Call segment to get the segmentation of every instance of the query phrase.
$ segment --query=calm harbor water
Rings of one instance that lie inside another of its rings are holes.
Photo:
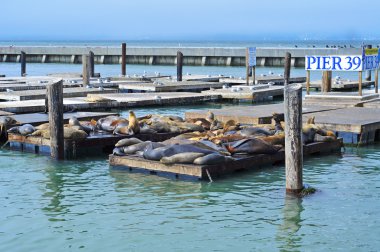
[[[24,252],[37,251],[233,251],[378,251],[380,246],[380,144],[361,148],[346,148],[343,153],[326,156],[315,156],[304,161],[304,182],[320,190],[316,194],[302,199],[297,199],[284,196],[285,170],[283,165],[268,167],[255,171],[237,173],[230,177],[217,180],[213,183],[181,181],[151,175],[113,170],[108,166],[107,155],[85,158],[73,161],[55,162],[46,157],[0,149],[0,251]],[[32,76],[61,72],[81,72],[81,65],[59,64],[27,64],[27,73]],[[198,106],[190,106],[135,109],[138,116],[153,113],[183,115],[185,111],[196,109],[221,108],[232,104],[207,104]],[[201,74],[223,74],[243,77],[246,71],[241,67],[184,66],[184,73]],[[176,66],[161,66],[127,65],[128,74],[152,73],[158,71],[164,74],[175,74]],[[64,45],[106,45],[102,42],[5,42],[0,45]],[[241,42],[181,43],[181,46],[247,46],[253,43]],[[20,72],[19,63],[0,63],[0,73],[9,76],[18,76]],[[96,65],[96,71],[105,76],[116,76],[120,74],[120,65]],[[257,67],[257,74],[267,74],[270,70],[275,74],[283,74],[283,68]],[[262,46],[290,46],[299,42],[263,42]],[[319,41],[320,45],[334,43],[361,46],[359,42]],[[176,42],[148,43],[145,46],[176,46]],[[333,73],[352,80],[357,78],[356,73]],[[292,76],[306,75],[303,68],[292,69]],[[309,47],[318,43],[307,40],[302,46]],[[320,72],[311,75],[313,80],[320,79]],[[118,40],[107,45],[120,45]],[[120,111],[124,116],[128,111]]]
[[[113,170],[109,167],[106,156],[90,157],[74,161],[55,162],[46,157],[0,149],[0,212],[0,251],[156,251],[360,251],[378,251],[380,230],[380,146],[372,146],[364,148],[347,148],[344,153],[325,156],[316,156],[305,160],[304,181],[320,190],[316,194],[302,199],[286,198],[284,188],[284,166],[267,167],[256,171],[238,173],[231,177],[219,179],[213,183],[181,181],[151,175]],[[192,109],[207,109],[208,106],[167,107],[162,109],[140,109],[135,111],[139,114],[161,112],[165,114],[183,115],[184,111]]]

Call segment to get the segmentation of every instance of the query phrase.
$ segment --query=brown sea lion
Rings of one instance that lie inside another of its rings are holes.
[[[161,158],[160,162],[164,164],[173,164],[177,163],[186,164],[191,164],[195,161],[194,160],[205,155],[204,153],[188,152],[183,152],[185,153],[180,153],[170,156],[165,156]]]
[[[280,145],[284,146],[285,144],[285,135],[284,133],[280,133],[272,136],[258,137],[260,139],[268,143],[268,144],[275,145]]]
[[[219,154],[213,153],[214,154],[209,154],[199,158],[195,159],[193,163],[197,165],[213,165],[231,161],[234,159],[231,157],[227,157]]]
[[[129,111],[129,125],[128,123],[129,130],[129,134],[131,135],[138,134],[140,132],[140,128],[138,120],[134,112],[133,111]]]
[[[220,144],[232,142],[240,140],[245,139],[245,137],[239,134],[233,134],[229,135],[224,135],[212,137],[209,138],[209,140],[216,144]]]
[[[139,143],[143,142],[142,140],[135,138],[124,138],[126,139],[119,140],[115,145],[115,147],[123,147],[128,146]]]
[[[7,132],[9,126],[16,124],[17,122],[13,117],[7,116],[4,116],[0,117],[0,137],[5,133]]]
[[[278,152],[282,147],[283,146],[275,145],[271,145],[264,141],[260,139],[256,138],[251,138],[253,139],[245,139],[226,145],[227,150],[232,154],[238,153],[257,154],[274,154]]]

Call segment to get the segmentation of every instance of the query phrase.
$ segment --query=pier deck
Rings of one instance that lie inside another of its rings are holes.
[[[283,162],[285,158],[285,154],[284,150],[280,150],[279,152],[273,155],[263,155],[265,154],[246,156],[242,156],[234,161],[224,163],[216,165],[206,165],[180,164],[166,165],[157,161],[153,161],[134,156],[121,156],[109,155],[109,162],[112,169],[146,172],[153,174],[168,176],[181,179],[206,180],[209,180],[207,173],[214,179],[237,171],[246,170],[255,170],[281,162]],[[335,152],[340,152],[342,144],[341,138],[337,140],[329,142],[317,142],[306,145],[303,152],[304,156],[316,154],[327,154]]]
[[[144,93],[128,94],[124,93],[106,94],[88,95],[89,98],[94,97],[106,99],[108,100],[97,102],[90,102],[86,101],[87,98],[83,97],[65,98],[64,101],[65,110],[68,111],[74,109],[83,111],[97,109],[128,108],[133,107],[163,105],[199,104],[205,102],[218,100],[222,97],[196,93],[176,92],[170,92],[168,93]],[[30,113],[43,112],[45,108],[45,100],[29,100],[25,101],[0,102],[0,110],[15,113]]]
[[[259,102],[264,101],[273,100],[273,97],[283,97],[284,89],[282,86],[257,85],[253,86],[241,86],[239,85],[232,88],[214,89],[203,91],[200,93],[211,95],[218,95],[222,96],[222,99],[245,101],[243,100]]]
[[[259,76],[256,76],[256,79],[255,84],[268,84],[269,82],[273,82],[275,86],[276,85],[283,85],[284,83],[284,77],[282,76],[271,75],[263,76]],[[246,80],[241,78],[220,78],[220,82],[224,83],[233,84],[246,84]],[[306,82],[306,77],[292,77],[289,79],[290,83],[301,83]],[[250,82],[252,84],[252,78],[251,77]]]
[[[64,140],[64,145],[65,159],[73,159],[93,155],[98,155],[102,153],[108,154],[111,153],[114,146],[120,139],[135,137],[145,141],[149,140],[156,142],[164,141],[178,135],[178,133],[167,133],[145,134],[139,134],[131,136],[123,135],[113,135],[109,133],[94,133],[85,139],[76,141],[67,139]],[[45,139],[41,137],[28,136],[24,136],[13,134],[8,134],[8,140],[10,145],[10,149],[20,151],[45,155],[50,155],[50,139]]]
[[[358,89],[359,85],[359,84],[358,80],[341,80],[341,83],[337,85],[335,80],[332,80],[332,84],[331,86],[332,90],[339,91]],[[322,85],[322,81],[320,80],[316,81],[314,81],[310,82],[310,88],[318,90],[320,90]],[[362,87],[365,88],[369,87],[374,86],[375,82],[373,81],[363,81],[362,83]],[[306,89],[306,83],[302,83],[304,89],[305,87]]]
[[[31,100],[44,99],[46,96],[46,91],[41,89],[37,89],[39,90],[28,90],[8,92],[0,92],[0,100],[17,101]],[[63,91],[63,97],[65,98],[78,97],[84,97],[90,94],[114,93],[116,93],[119,91],[117,89],[113,89],[107,88],[103,89],[93,88],[78,87],[74,88],[64,88]]]
[[[215,82],[188,81],[177,82],[176,80],[170,80],[160,79],[152,83],[134,83],[120,84],[119,89],[123,92],[177,92],[182,91],[187,92],[185,91],[199,92],[203,90],[207,90],[211,88],[222,88],[225,83]]]

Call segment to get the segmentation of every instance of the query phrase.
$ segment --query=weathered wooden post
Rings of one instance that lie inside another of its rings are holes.
[[[289,84],[290,69],[291,63],[291,57],[290,53],[287,53],[285,59],[285,68],[284,79],[285,83],[284,90],[284,102],[285,110],[284,114],[285,124],[285,155],[286,177],[286,193],[293,193],[297,194],[301,192],[303,188],[302,174],[303,164],[303,155],[302,132],[302,84]]]
[[[89,85],[90,83],[90,65],[89,55],[82,55],[82,69],[83,85]]]
[[[121,65],[121,75],[124,76],[126,75],[126,43],[122,43],[122,50]]]
[[[26,53],[23,51],[22,50],[20,55],[21,69],[21,76],[26,76]]]
[[[246,48],[246,85],[249,85],[250,72],[249,63],[249,48]]]
[[[306,73],[307,73],[306,78],[306,92],[308,96],[310,93],[310,70],[307,70]]]
[[[359,71],[359,85],[358,90],[359,96],[362,96],[362,71]]]
[[[177,81],[182,81],[183,65],[183,56],[182,52],[178,51],[177,52]]]
[[[365,73],[365,80],[367,81],[371,81],[371,70],[367,70]],[[364,48],[371,49],[372,49],[372,45],[368,45]]]
[[[325,93],[331,92],[332,82],[332,71],[323,71],[322,78],[322,83],[321,90],[324,94]]]
[[[252,82],[254,86],[255,84],[256,75],[255,72],[255,66],[253,66],[252,69]]]
[[[89,51],[89,68],[90,72],[89,73],[90,77],[94,77],[95,73],[95,65],[94,67],[95,63],[94,54],[92,51]]]
[[[375,93],[378,93],[378,69],[376,69],[375,72]]]
[[[55,159],[60,160],[64,159],[64,135],[63,128],[64,130],[63,111],[63,82],[64,81],[60,80],[47,86],[48,104],[49,117],[50,137],[50,145],[51,157]]]

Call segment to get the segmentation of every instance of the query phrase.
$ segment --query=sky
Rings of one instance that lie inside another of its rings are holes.
[[[378,13],[380,9],[380,1],[376,0],[238,0],[90,0],[2,0],[0,6],[0,40],[155,40],[171,40],[175,39],[198,40],[296,39],[380,39],[380,34]]]

